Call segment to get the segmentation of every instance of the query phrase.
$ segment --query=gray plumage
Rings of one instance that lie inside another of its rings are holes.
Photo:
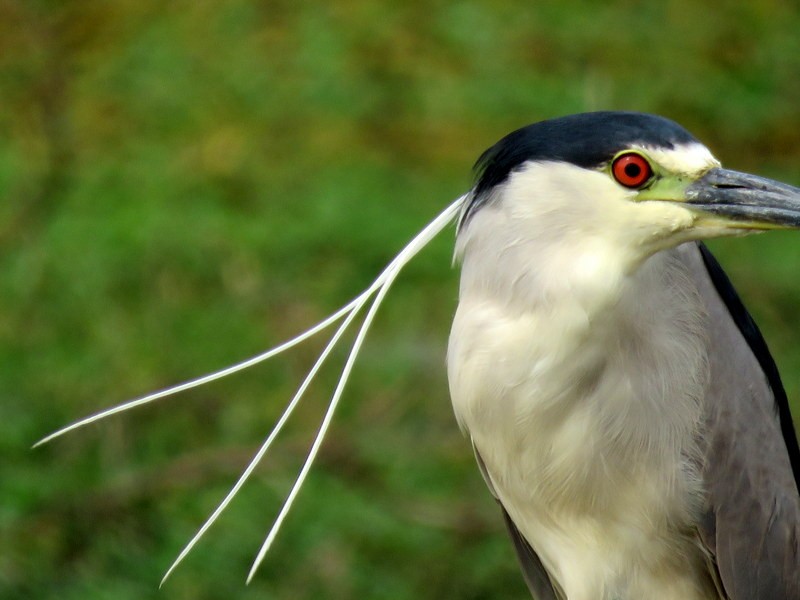
[[[702,475],[708,492],[703,517],[699,525],[700,537],[713,558],[726,594],[730,599],[800,599],[800,499],[780,421],[774,393],[748,341],[734,322],[731,313],[713,282],[695,244],[690,244],[678,249],[703,299],[708,315],[709,357],[710,379],[705,404],[703,440],[705,445]]]

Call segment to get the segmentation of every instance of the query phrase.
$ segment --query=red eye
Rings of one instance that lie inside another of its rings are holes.
[[[650,165],[646,159],[640,155],[635,153],[629,153],[621,155],[615,159],[612,165],[612,172],[615,178],[621,185],[631,188],[636,188],[640,187],[650,179],[653,173]]]

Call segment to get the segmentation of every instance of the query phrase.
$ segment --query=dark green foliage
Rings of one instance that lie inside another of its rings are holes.
[[[738,2],[711,11],[687,0],[662,3],[350,1],[324,3],[232,0],[194,2],[0,0],[0,286],[0,598],[241,598],[524,598],[524,587],[499,516],[451,416],[444,369],[445,342],[457,292],[457,273],[450,268],[452,238],[445,233],[409,267],[378,317],[319,462],[265,565],[248,589],[243,578],[317,427],[336,373],[327,369],[268,460],[227,513],[159,593],[159,577],[244,467],[314,359],[320,339],[248,373],[77,432],[33,452],[29,445],[55,428],[98,409],[236,361],[302,330],[356,294],[415,232],[470,184],[470,165],[484,149],[517,126],[555,115],[594,109],[633,109],[665,114],[708,143],[728,165],[800,184],[800,15],[792,1]],[[783,233],[713,244],[772,347],[791,399],[800,398],[800,237]]]

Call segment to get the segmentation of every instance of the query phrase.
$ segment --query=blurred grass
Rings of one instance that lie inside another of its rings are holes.
[[[483,149],[515,127],[546,117],[601,108],[650,110],[678,120],[711,146],[727,165],[800,183],[800,14],[792,1],[732,2],[712,11],[688,0],[654,3],[349,1],[335,3],[234,0],[188,2],[0,0],[0,393],[0,482],[0,598],[470,598],[525,597],[525,591],[502,526],[451,415],[443,365],[447,331],[456,300],[457,273],[450,268],[451,239],[446,233],[409,267],[379,316],[319,462],[264,567],[248,589],[242,585],[248,566],[303,458],[336,374],[327,370],[258,475],[159,593],[158,578],[243,468],[320,349],[319,341],[248,373],[90,428],[31,453],[29,444],[55,428],[107,405],[206,372],[268,347],[315,322],[359,291],[416,230],[469,185],[469,167]],[[799,245],[796,235],[780,233],[712,244],[769,340],[797,413],[800,393]]]

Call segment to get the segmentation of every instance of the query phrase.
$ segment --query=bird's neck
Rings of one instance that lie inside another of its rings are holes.
[[[465,254],[459,307],[454,324],[448,356],[452,394],[457,413],[465,414],[464,424],[471,430],[469,414],[508,393],[517,411],[493,413],[501,422],[511,413],[511,422],[526,422],[550,415],[558,421],[569,418],[573,406],[590,404],[599,413],[598,424],[616,422],[610,415],[650,415],[630,427],[619,427],[608,439],[638,438],[638,442],[647,445],[664,430],[681,431],[687,436],[697,424],[705,375],[704,309],[693,284],[675,250],[659,252],[630,271],[601,245],[594,249],[587,240],[586,247],[569,249],[548,264],[534,262],[522,276],[507,279],[502,261],[493,271],[479,261],[484,255]],[[517,252],[521,246],[506,254],[504,261],[524,260]]]
[[[597,564],[631,565],[639,557],[610,543],[621,532],[603,525],[619,523],[622,531],[642,531],[646,540],[662,535],[661,523],[691,523],[701,498],[694,470],[697,455],[696,434],[702,415],[702,400],[707,379],[704,307],[677,249],[657,253],[629,273],[619,267],[604,273],[602,264],[593,268],[567,264],[560,267],[566,281],[557,286],[540,267],[526,292],[531,303],[525,308],[508,301],[496,302],[470,280],[473,256],[465,255],[467,285],[463,287],[448,350],[448,374],[455,413],[482,456],[497,492],[519,528],[565,587],[573,584],[568,571],[585,549]],[[565,521],[587,525],[574,540],[557,525]],[[521,293],[519,284],[504,294]],[[508,285],[496,276],[494,285]],[[598,585],[615,585],[600,578]]]

